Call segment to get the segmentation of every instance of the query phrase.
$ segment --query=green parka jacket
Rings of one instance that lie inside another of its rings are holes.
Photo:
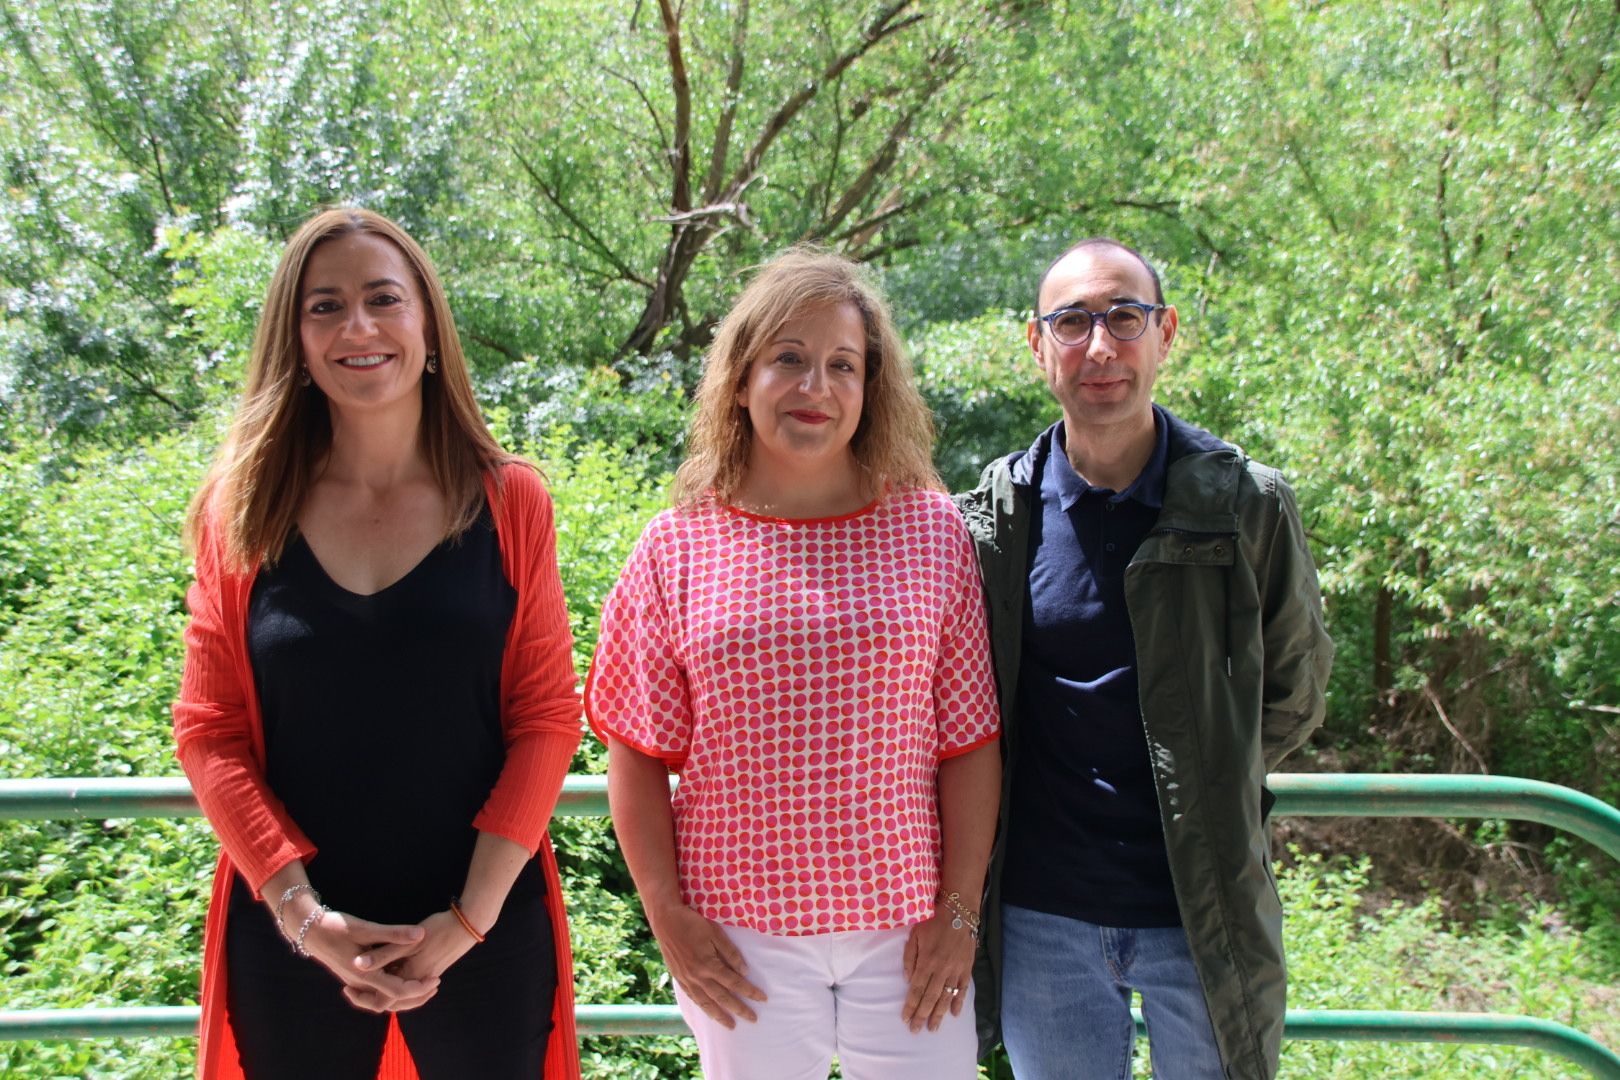
[[[1156,523],[1127,567],[1125,592],[1137,652],[1140,700],[1175,892],[1228,1078],[1269,1080],[1277,1073],[1286,996],[1281,907],[1270,865],[1267,774],[1321,722],[1333,648],[1323,626],[1319,588],[1292,491],[1278,473],[1165,410],[1170,430],[1165,500]],[[999,1037],[1001,953],[999,888],[1008,820],[1010,782],[1019,750],[1018,680],[1027,583],[1029,516],[1039,512],[1037,482],[1054,442],[1055,425],[1026,450],[989,465],[975,491],[956,496],[980,555],[1002,715],[1004,765],[1000,820],[985,903],[986,945],[975,972],[981,1051],[987,1054]]]

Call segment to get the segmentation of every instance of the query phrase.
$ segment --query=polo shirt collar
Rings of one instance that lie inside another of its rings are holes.
[[[1153,408],[1156,440],[1153,452],[1140,474],[1122,493],[1090,484],[1075,472],[1066,455],[1066,432],[1062,420],[1055,427],[1052,450],[1047,456],[1042,485],[1058,495],[1061,508],[1067,513],[1083,496],[1090,494],[1102,496],[1116,503],[1131,500],[1151,509],[1159,509],[1163,506],[1168,458],[1169,424],[1162,408],[1154,403]]]

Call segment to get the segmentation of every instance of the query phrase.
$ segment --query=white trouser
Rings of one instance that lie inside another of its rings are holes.
[[[768,1001],[753,1004],[758,1021],[737,1020],[733,1030],[714,1022],[676,986],[676,997],[683,1017],[697,1039],[705,1080],[826,1080],[835,1054],[846,1080],[975,1080],[977,1047],[972,986],[964,987],[964,1008],[959,1016],[946,1015],[938,1031],[912,1032],[900,1018],[908,988],[902,956],[910,928],[788,937],[770,935],[727,925],[723,930],[745,958],[747,978],[766,994]]]

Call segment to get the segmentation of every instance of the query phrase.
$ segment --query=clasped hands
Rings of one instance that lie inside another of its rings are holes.
[[[303,944],[308,956],[329,970],[343,985],[343,996],[357,1008],[372,1012],[407,1011],[428,1002],[437,991],[441,975],[477,942],[449,910],[432,914],[418,924],[379,924],[330,908],[319,915],[304,933]],[[296,925],[290,911],[283,926]]]

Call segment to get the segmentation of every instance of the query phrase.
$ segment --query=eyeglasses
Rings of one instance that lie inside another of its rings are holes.
[[[1121,342],[1137,339],[1147,330],[1149,314],[1164,309],[1166,305],[1129,302],[1112,305],[1105,311],[1093,312],[1080,307],[1061,308],[1045,315],[1037,315],[1038,319],[1046,324],[1059,344],[1073,346],[1088,342],[1096,323],[1100,320],[1114,339]]]

